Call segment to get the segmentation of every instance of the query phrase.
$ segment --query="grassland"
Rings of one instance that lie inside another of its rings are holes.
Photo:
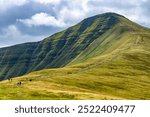
[[[15,78],[11,81],[8,80],[0,82],[0,99],[150,99],[150,60],[149,62],[150,54],[149,47],[148,45],[150,41],[147,33],[143,38],[141,34],[136,34],[132,33],[132,40],[130,37],[126,43],[120,44],[119,43],[120,47],[116,49],[110,50],[102,55],[94,57],[83,62],[79,64],[71,65],[63,68],[51,69],[47,69],[31,73],[24,76]],[[20,85],[16,84],[21,81],[23,83]]]

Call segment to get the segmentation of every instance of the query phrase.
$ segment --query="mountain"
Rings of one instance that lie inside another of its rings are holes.
[[[78,24],[63,31],[55,34],[39,42],[22,44],[0,49],[0,76],[1,80],[18,76],[22,76],[13,79],[12,81],[7,81],[7,80],[0,82],[0,99],[150,99],[150,60],[150,29],[141,26],[129,20],[123,16],[113,13],[107,13],[98,15],[85,19]],[[21,86],[17,84],[18,82],[22,82]]]
[[[22,75],[30,72],[39,70],[47,68],[56,68],[65,66],[71,62],[88,48],[91,44],[97,42],[95,41],[100,40],[102,41],[104,39],[99,39],[103,34],[113,29],[114,27],[122,22],[121,19],[128,20],[123,17],[119,15],[110,13],[106,13],[106,14],[99,15],[92,17],[88,18],[84,20],[78,24],[63,31],[55,34],[47,38],[42,41],[34,43],[27,43],[4,48],[0,49],[0,80],[1,80]]]

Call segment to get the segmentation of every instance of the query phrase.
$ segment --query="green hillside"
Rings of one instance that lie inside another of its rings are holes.
[[[106,13],[106,14],[99,15],[92,17],[88,18],[84,20],[78,24],[63,31],[55,34],[47,38],[40,42],[33,43],[29,43],[17,45],[10,47],[0,49],[0,78],[1,80],[5,79],[22,75],[30,72],[39,70],[47,68],[55,68],[62,67],[68,64],[85,50],[89,45],[97,40],[99,40],[100,36],[107,32],[121,22],[123,22],[121,20],[122,16],[115,14],[110,13]]]
[[[150,30],[132,22],[126,18],[120,15],[112,13],[107,13],[105,14],[99,15],[92,17],[86,19],[74,26],[69,28],[62,32],[60,32],[49,37],[40,42],[23,44],[0,49],[0,74],[1,80],[8,78],[22,75],[31,72],[32,73],[19,77],[13,78],[13,80],[5,80],[0,82],[0,99],[150,99],[150,45]],[[45,69],[40,72],[36,70]]]

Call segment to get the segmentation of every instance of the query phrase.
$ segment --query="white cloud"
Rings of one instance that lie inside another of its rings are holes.
[[[60,10],[58,17],[62,20],[68,23],[73,23],[74,21],[82,19],[85,15],[86,14],[82,14],[80,10],[76,9],[69,9],[66,7],[64,7],[64,8]]]
[[[6,0],[8,1],[4,0],[0,0],[0,8],[1,10],[5,10],[11,7],[16,6],[21,6],[27,3],[29,1],[27,0]]]
[[[18,21],[23,23],[30,27],[33,26],[49,26],[60,27],[64,27],[66,25],[63,21],[59,20],[58,21],[55,17],[48,15],[50,14],[44,13],[38,13],[34,15],[29,19],[18,19]]]
[[[0,35],[0,48],[3,47],[9,46],[21,43],[28,42],[32,42],[40,40],[44,38],[45,37],[44,35],[38,36],[34,36],[26,34],[21,33],[15,25],[11,25],[7,27],[8,28],[3,29],[1,34]]]
[[[88,2],[90,0],[86,0],[80,1],[82,0],[63,0],[66,2],[63,4],[57,5],[57,6],[53,8],[55,9],[53,9],[55,13],[57,18],[62,21],[65,22],[65,23],[67,27],[73,25],[82,20],[86,17],[87,17],[89,11],[89,7]]]
[[[34,0],[32,1],[37,2],[43,4],[59,4],[61,0]]]
[[[3,10],[1,11],[0,12],[1,12],[8,9],[9,8],[16,6],[21,6],[27,4],[25,3],[33,2],[43,4],[47,5],[45,4],[51,4],[55,5],[59,4],[62,0],[0,0],[0,10]]]
[[[82,0],[71,0],[73,1],[67,0],[33,0],[34,2],[38,2],[44,4],[54,4],[56,5],[53,9],[55,13],[55,16],[52,16],[47,13],[38,13],[32,16],[31,18],[27,19],[18,19],[19,22],[21,22],[26,25],[30,27],[33,26],[45,26],[62,27],[66,28],[67,27],[73,25],[78,22],[85,18],[87,15],[89,11],[88,0],[80,1]],[[61,2],[60,1],[63,3],[66,2],[66,4],[64,5],[62,4],[63,7],[61,7],[61,4],[57,4]]]

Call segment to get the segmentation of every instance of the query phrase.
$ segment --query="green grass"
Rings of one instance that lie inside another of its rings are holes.
[[[128,35],[128,37],[124,35],[118,44],[114,45],[101,55],[93,56],[92,58],[78,64],[71,65],[63,68],[51,69],[47,69],[40,71],[34,72],[21,77],[15,78],[11,81],[4,81],[0,82],[0,99],[70,99],[74,100],[81,99],[150,99],[150,90],[149,92],[150,86],[150,60],[149,62],[150,55],[150,51],[149,53],[150,47],[148,46],[149,40],[149,36],[142,34],[134,34],[132,33]],[[19,86],[16,83],[22,81],[23,85]],[[139,36],[143,37],[145,39],[140,42]],[[32,81],[27,81],[32,78]],[[118,48],[115,47],[118,46]]]

